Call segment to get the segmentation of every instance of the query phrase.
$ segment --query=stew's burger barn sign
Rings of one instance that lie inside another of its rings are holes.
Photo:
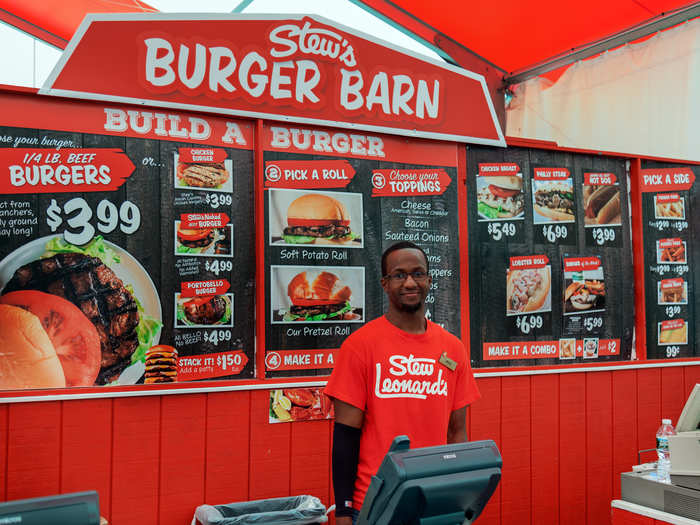
[[[336,27],[323,18],[285,15],[260,16],[232,15],[193,17],[160,14],[132,15],[87,15],[40,93],[61,96],[133,103],[333,126],[501,146],[505,144],[484,79],[481,75],[403,51],[346,28]]]

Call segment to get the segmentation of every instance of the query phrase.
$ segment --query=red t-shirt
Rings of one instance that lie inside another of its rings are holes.
[[[407,434],[412,448],[445,444],[451,412],[466,406],[480,397],[473,375],[465,347],[460,340],[436,324],[428,320],[426,331],[420,335],[403,332],[383,316],[370,322],[347,338],[340,349],[334,369],[325,389],[325,394],[364,410],[357,477],[352,505],[360,510],[372,476],[376,473],[394,437]],[[444,353],[458,365],[454,371],[438,361]]]

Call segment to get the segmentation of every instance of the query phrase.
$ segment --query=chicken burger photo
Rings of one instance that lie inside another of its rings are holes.
[[[478,192],[477,196],[478,206],[478,213],[482,219],[490,220],[515,218],[523,215],[524,205],[524,197],[522,177],[513,175],[511,176],[481,176],[477,178],[477,184]]]

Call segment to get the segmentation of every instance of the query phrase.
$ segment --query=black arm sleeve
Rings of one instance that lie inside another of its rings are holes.
[[[352,512],[352,500],[357,471],[360,445],[361,429],[334,422],[332,461],[332,475],[336,508],[335,512],[336,516],[350,516]]]

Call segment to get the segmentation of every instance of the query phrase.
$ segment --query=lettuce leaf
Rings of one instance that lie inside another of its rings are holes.
[[[45,248],[45,252],[41,258],[46,258],[51,257],[59,253],[78,253],[93,257],[97,257],[107,266],[114,263],[120,263],[120,257],[114,250],[107,246],[102,236],[97,235],[90,242],[83,246],[76,246],[67,242],[61,237],[55,237],[48,241]]]
[[[482,202],[478,202],[478,211],[483,215],[489,218],[494,219],[498,218],[501,212],[501,208],[496,208],[489,206]]]
[[[346,301],[344,307],[336,312],[329,314],[324,314],[326,313],[310,316],[301,316],[290,312],[286,312],[283,317],[283,320],[287,322],[299,320],[301,319],[305,321],[325,321],[323,320],[333,321],[335,317],[341,316],[346,313],[352,310],[352,308],[349,301]]]
[[[283,235],[282,237],[287,244],[309,244],[315,242],[316,238],[311,236],[289,235]]]

